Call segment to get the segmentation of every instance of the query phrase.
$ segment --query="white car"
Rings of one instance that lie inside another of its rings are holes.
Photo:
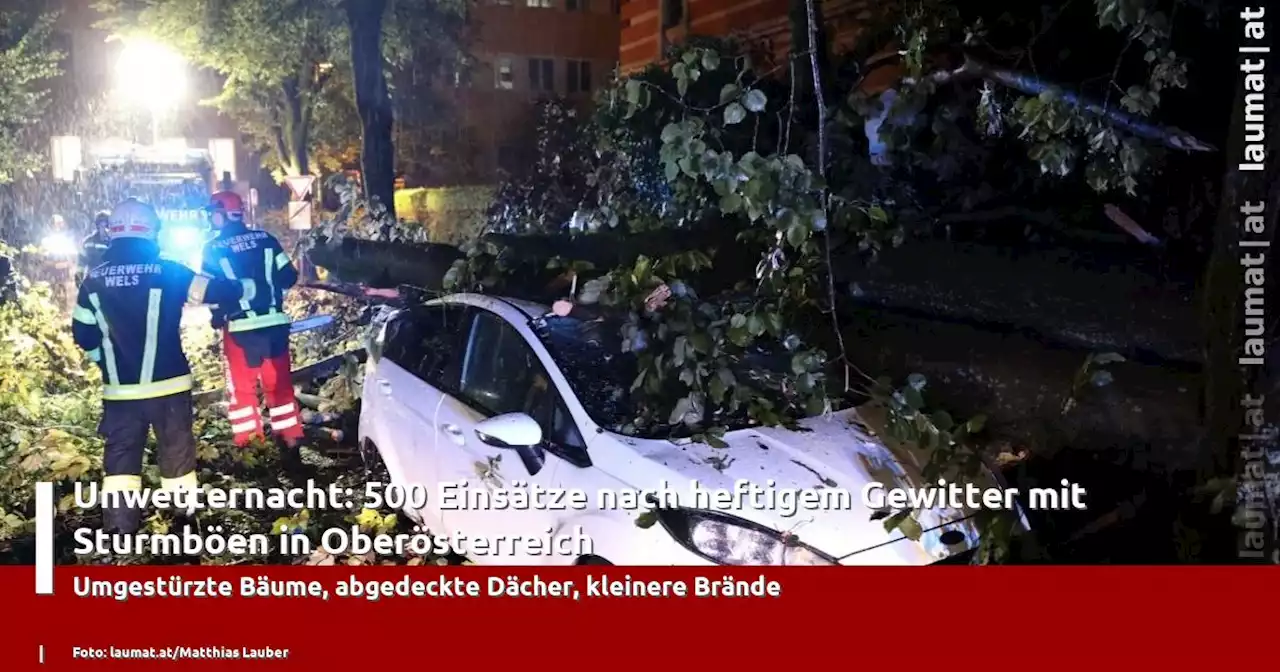
[[[359,427],[362,445],[378,450],[395,486],[427,493],[426,501],[406,502],[404,512],[435,534],[488,538],[539,537],[581,528],[592,541],[591,552],[575,556],[521,552],[471,556],[476,564],[755,565],[919,565],[963,560],[979,539],[970,509],[935,508],[915,512],[924,533],[916,541],[884,528],[885,513],[861,505],[863,485],[877,481],[889,487],[923,486],[914,455],[898,455],[870,435],[852,410],[804,421],[805,431],[750,427],[727,432],[725,449],[686,441],[623,435],[608,428],[623,425],[628,417],[625,394],[635,376],[635,360],[618,349],[617,324],[552,315],[547,306],[486,295],[457,294],[398,311],[386,318],[370,344]],[[589,493],[588,509],[458,509],[440,504],[440,486],[464,481],[474,490],[511,487],[515,483]],[[769,506],[695,509],[690,484],[695,480],[703,489],[733,491],[737,483],[763,485],[772,478],[774,491],[804,489],[849,494],[845,507],[788,513]],[[678,506],[666,501],[653,526],[636,525],[642,509],[598,507],[595,493],[656,490],[665,483],[679,495]],[[978,487],[997,485],[996,476],[986,470]]]

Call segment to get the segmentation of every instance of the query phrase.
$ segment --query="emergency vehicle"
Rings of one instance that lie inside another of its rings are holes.
[[[235,167],[234,147],[230,140],[218,139],[211,141],[208,149],[189,146],[185,140],[171,140],[152,145],[144,145],[118,140],[105,140],[84,145],[77,136],[61,136],[53,140],[53,172],[57,178],[75,183],[81,192],[103,203],[116,203],[131,197],[152,205],[161,219],[162,225],[159,243],[164,256],[199,270],[203,247],[212,235],[205,210],[209,197],[218,188],[217,175],[232,176],[232,170],[218,170],[224,167]]]

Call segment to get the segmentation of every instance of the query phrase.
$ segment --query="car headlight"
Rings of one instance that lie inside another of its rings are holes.
[[[64,233],[53,233],[46,236],[42,241],[41,246],[45,253],[51,256],[64,257],[72,257],[77,255],[78,251],[77,246],[70,236]]]
[[[821,566],[838,564],[835,559],[799,541],[793,536],[787,536],[757,523],[719,512],[679,508],[669,508],[656,511],[659,522],[681,544],[694,553],[717,564],[747,566]]]

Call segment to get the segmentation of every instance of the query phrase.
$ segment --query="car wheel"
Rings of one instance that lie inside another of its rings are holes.
[[[602,557],[593,555],[587,555],[579,558],[576,564],[579,565],[612,565],[615,564]]]

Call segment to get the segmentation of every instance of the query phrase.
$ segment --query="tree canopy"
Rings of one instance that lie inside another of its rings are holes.
[[[310,173],[315,159],[331,167],[353,159],[360,132],[351,77],[351,45],[346,14],[340,0],[101,0],[96,6],[108,16],[103,25],[120,36],[141,36],[171,44],[195,65],[216,71],[226,79],[221,93],[208,102],[233,118],[284,174]],[[384,66],[395,68],[407,62],[442,64],[453,61],[463,6],[453,0],[394,0],[387,3],[383,44]]]
[[[23,132],[40,121],[48,105],[50,80],[59,74],[62,54],[53,48],[50,39],[54,15],[27,11],[0,10],[0,184],[11,182],[27,172],[39,168],[43,163],[43,147],[31,143]]]
[[[938,450],[938,469],[956,468],[962,447],[983,421],[959,422],[925,403],[922,377],[900,384],[866,378],[849,363],[841,308],[851,301],[840,270],[917,233],[1006,211],[1044,209],[1058,228],[1107,227],[1103,204],[1116,201],[1151,212],[1143,200],[1158,175],[1214,147],[1160,118],[1181,111],[1176,122],[1223,129],[1225,113],[1207,122],[1167,103],[1190,84],[1190,60],[1175,47],[1175,35],[1190,45],[1220,36],[1215,7],[1196,2],[1174,2],[1170,10],[1142,0],[1099,0],[1091,7],[1060,3],[978,7],[946,2],[886,3],[868,20],[855,51],[825,59],[802,45],[821,43],[816,1],[796,0],[791,54],[779,62],[757,44],[693,39],[673,49],[666,61],[606,88],[595,114],[575,133],[544,109],[537,158],[500,192],[491,222],[494,232],[580,236],[618,232],[635,241],[664,230],[677,250],[587,259],[537,253],[546,248],[492,235],[475,244],[446,278],[452,288],[519,292],[518,269],[547,265],[580,275],[578,302],[601,304],[621,315],[622,350],[635,354],[640,367],[630,390],[636,415],[625,431],[667,431],[710,442],[738,423],[783,424],[868,395],[887,408],[894,435]],[[779,355],[787,363],[771,375],[743,376],[741,362]],[[665,308],[652,310],[651,293],[665,284],[673,292]],[[720,243],[707,247],[697,230],[720,231]],[[1204,78],[1197,93],[1232,94]],[[1025,214],[1009,218],[1033,228],[1042,224]]]

